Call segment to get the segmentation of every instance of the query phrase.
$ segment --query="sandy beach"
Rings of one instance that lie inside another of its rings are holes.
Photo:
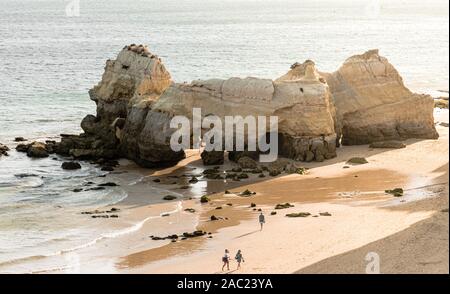
[[[119,169],[129,171],[110,175],[111,179],[125,181],[131,172],[144,175],[138,183],[129,184],[128,198],[114,206],[121,209],[116,225],[135,224],[132,228],[110,238],[105,238],[86,248],[63,254],[64,258],[74,260],[72,267],[51,272],[183,273],[365,273],[368,262],[365,258],[368,253],[375,252],[380,258],[380,273],[448,273],[448,127],[439,123],[448,121],[448,110],[435,110],[436,127],[440,135],[439,140],[406,140],[404,149],[373,149],[365,145],[340,147],[337,158],[321,163],[303,163],[309,170],[308,175],[288,174],[260,179],[256,175],[239,182],[219,180],[202,180],[194,184],[187,183],[192,175],[197,175],[203,168],[197,151],[188,152],[187,158],[174,167],[160,170],[148,170],[125,164]],[[221,271],[223,250],[229,248],[232,258],[238,249],[242,250],[245,261],[238,271],[236,261],[231,261],[229,270]],[[156,241],[149,237],[179,234],[196,230],[206,231],[206,235],[172,242],[168,239]],[[173,201],[157,201],[148,194],[151,187],[178,197]],[[360,165],[347,165],[345,160],[356,156],[365,157],[369,163]],[[406,191],[402,197],[394,197],[383,190],[401,187]],[[258,223],[259,208],[265,214],[266,222],[261,232]],[[311,216],[291,218],[284,215],[298,212],[309,212]],[[275,204],[290,202],[295,207],[275,210]],[[238,196],[246,188],[257,193],[248,197]],[[201,204],[198,198],[202,195],[209,195],[210,202]],[[228,170],[232,164],[227,162],[219,169]],[[105,226],[111,226],[111,220],[92,220],[105,222]],[[195,212],[186,212],[185,208],[194,208]],[[212,214],[220,219],[211,221]]]

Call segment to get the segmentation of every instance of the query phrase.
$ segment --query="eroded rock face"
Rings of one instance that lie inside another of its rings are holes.
[[[395,68],[383,57],[378,54],[378,50],[370,50],[363,54],[350,57],[336,72],[329,74],[323,74],[329,86],[332,93],[337,112],[338,128],[337,133],[342,132],[342,141],[344,145],[366,144],[378,141],[393,140],[400,140],[411,138],[435,139],[439,136],[434,127],[433,108],[433,100],[431,96],[416,94],[406,88],[401,77]]]
[[[202,118],[213,114],[220,119],[223,126],[225,116],[240,116],[244,118],[250,116],[278,117],[278,134],[284,138],[279,146],[281,155],[296,159],[303,160],[307,151],[313,152],[316,159],[322,161],[324,157],[330,158],[335,156],[336,140],[334,122],[334,108],[332,104],[329,90],[325,80],[321,79],[312,62],[307,62],[304,66],[306,70],[295,79],[279,79],[275,81],[250,77],[243,79],[239,78],[202,80],[195,81],[190,84],[173,84],[161,95],[152,108],[152,112],[166,113],[170,117],[181,115],[193,119],[193,108],[201,108]],[[313,145],[327,146],[324,148],[313,148]],[[293,146],[298,142],[302,142],[302,146]]]
[[[121,51],[116,60],[108,60],[101,82],[89,92],[91,99],[97,103],[97,115],[87,115],[81,123],[84,133],[78,136],[66,135],[55,148],[58,153],[81,158],[100,157],[104,158],[125,157],[133,160],[143,166],[151,167],[174,164],[185,157],[184,150],[174,152],[170,146],[170,139],[175,129],[170,129],[170,120],[178,114],[193,120],[193,108],[201,108],[201,119],[214,114],[224,123],[224,116],[278,116],[279,155],[302,161],[322,161],[336,156],[336,148],[342,135],[343,144],[362,144],[381,141],[410,138],[437,138],[433,122],[433,101],[430,96],[414,94],[405,87],[397,71],[375,50],[349,58],[338,71],[331,73],[321,73],[316,70],[314,62],[308,60],[303,63],[295,63],[287,74],[275,80],[254,78],[239,78],[200,80],[189,83],[172,83],[170,75],[158,57],[150,53],[146,47],[131,44]],[[220,164],[223,160],[223,152],[202,153],[204,164]],[[242,155],[258,159],[258,151],[241,152],[231,151],[228,158],[237,161]]]
[[[146,46],[133,44],[124,47],[115,60],[108,60],[105,67],[105,71],[100,82],[89,91],[90,98],[97,104],[97,115],[87,115],[80,124],[85,134],[79,136],[71,135],[63,136],[58,148],[58,153],[82,159],[97,158],[113,158],[122,156],[139,161],[144,165],[148,165],[146,160],[145,149],[148,149],[145,136],[141,138],[140,133],[145,125],[147,113],[151,105],[171,83],[171,77],[159,58],[149,52]],[[157,157],[163,154],[152,154],[152,158]],[[144,146],[142,152],[139,146]],[[141,139],[145,142],[140,145]]]

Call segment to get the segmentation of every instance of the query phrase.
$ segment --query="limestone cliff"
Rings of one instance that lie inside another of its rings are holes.
[[[58,153],[81,158],[99,158],[126,157],[144,166],[158,166],[176,163],[184,157],[184,151],[173,152],[169,146],[170,138],[175,130],[170,127],[170,120],[177,115],[187,116],[192,122],[192,108],[201,108],[202,117],[214,114],[223,121],[225,116],[278,116],[279,149],[280,155],[301,161],[322,160],[336,156],[336,147],[341,136],[344,144],[362,144],[385,140],[413,138],[437,138],[433,122],[433,101],[430,96],[414,94],[405,87],[398,73],[390,63],[375,50],[351,57],[335,73],[323,73],[316,70],[314,62],[309,60],[294,64],[288,73],[276,80],[253,78],[239,78],[200,80],[189,83],[173,83],[168,72],[158,57],[150,53],[145,46],[133,44],[124,48],[115,60],[108,60],[101,82],[90,90],[90,98],[97,103],[97,115],[87,115],[81,123],[84,133],[78,136],[66,134],[56,148]],[[223,154],[215,152],[211,156],[201,155],[205,163],[217,164],[223,161]],[[230,159],[239,160],[235,152],[230,152]],[[247,152],[251,157],[255,154]]]
[[[188,84],[173,84],[165,91],[154,105],[152,111],[165,113],[171,116],[182,115],[192,119],[192,108],[201,108],[203,117],[212,114],[218,116],[224,126],[224,117],[228,115],[247,117],[245,116],[278,116],[278,133],[280,137],[280,154],[298,160],[314,160],[321,161],[335,156],[335,144],[336,140],[333,117],[334,111],[330,102],[330,95],[327,84],[316,75],[314,64],[307,64],[308,71],[295,80],[281,80],[275,81],[250,77],[244,79],[240,78],[201,80]]]
[[[395,68],[383,57],[378,54],[378,50],[370,50],[363,54],[350,57],[344,63],[336,72],[329,74],[323,74],[331,90],[337,111],[337,118],[342,129],[342,141],[344,145],[365,144],[377,141],[413,138],[436,139],[438,135],[434,127],[433,108],[433,97],[426,95],[415,94],[406,88],[401,77]]]

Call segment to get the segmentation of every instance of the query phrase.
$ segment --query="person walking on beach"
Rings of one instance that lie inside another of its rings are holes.
[[[241,262],[245,262],[245,261],[242,254],[241,250],[238,250],[236,254],[235,258],[238,264],[237,267],[237,269],[240,269]]]
[[[261,212],[259,216],[259,222],[261,227],[260,230],[264,229],[263,228],[263,224],[265,223],[265,217],[263,213]]]
[[[223,263],[222,270],[223,272],[225,265],[227,266],[227,270],[229,270],[229,262],[230,258],[228,249],[225,249],[225,253],[223,257],[222,258]]]

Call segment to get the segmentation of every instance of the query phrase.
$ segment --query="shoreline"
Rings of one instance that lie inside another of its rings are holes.
[[[365,145],[340,147],[336,158],[320,163],[302,163],[310,169],[307,175],[288,174],[260,179],[256,176],[240,182],[227,182],[202,179],[188,189],[179,189],[191,176],[200,174],[204,168],[196,151],[190,151],[186,159],[175,166],[164,169],[143,169],[125,160],[116,170],[102,180],[122,182],[121,187],[127,191],[128,197],[112,206],[120,208],[118,222],[129,225],[134,229],[111,238],[104,238],[84,248],[64,253],[54,259],[71,261],[67,267],[37,272],[46,273],[78,272],[83,273],[220,273],[222,251],[227,247],[233,255],[237,249],[242,249],[246,262],[237,273],[283,273],[306,272],[337,256],[351,252],[408,230],[433,218],[439,208],[433,207],[402,209],[406,207],[428,202],[439,194],[442,187],[448,186],[448,160],[448,127],[440,126],[437,122],[448,121],[448,111],[436,110],[435,115],[440,136],[439,140],[407,140],[405,149],[372,149]],[[149,236],[165,236],[203,230],[212,234],[175,242],[169,240],[153,241]],[[328,212],[332,215],[302,218],[286,218],[284,214],[302,211],[314,214]],[[266,214],[266,225],[261,233],[256,218],[258,213],[249,206],[252,202]],[[366,157],[370,163],[343,168],[347,159],[356,156]],[[384,190],[403,186],[406,195],[399,198],[384,194]],[[295,207],[276,211],[277,215],[269,215],[277,203],[291,202]],[[207,193],[212,200],[209,204],[200,204],[198,197]],[[255,196],[243,197],[235,195],[247,189],[257,192]],[[175,194],[180,198],[168,202],[161,199],[165,193]],[[110,219],[103,220],[106,229],[115,225]],[[229,220],[209,221],[212,214]],[[227,160],[221,169],[226,170],[232,166]],[[195,208],[195,213],[185,212],[184,208]],[[229,190],[235,194],[224,194],[224,190]],[[152,182],[156,178],[162,179],[160,183]],[[161,215],[170,210],[168,217]],[[222,206],[222,210],[216,210],[216,206]],[[448,198],[448,189],[443,196]],[[101,209],[111,209],[111,205]],[[156,188],[160,193],[155,195]]]

